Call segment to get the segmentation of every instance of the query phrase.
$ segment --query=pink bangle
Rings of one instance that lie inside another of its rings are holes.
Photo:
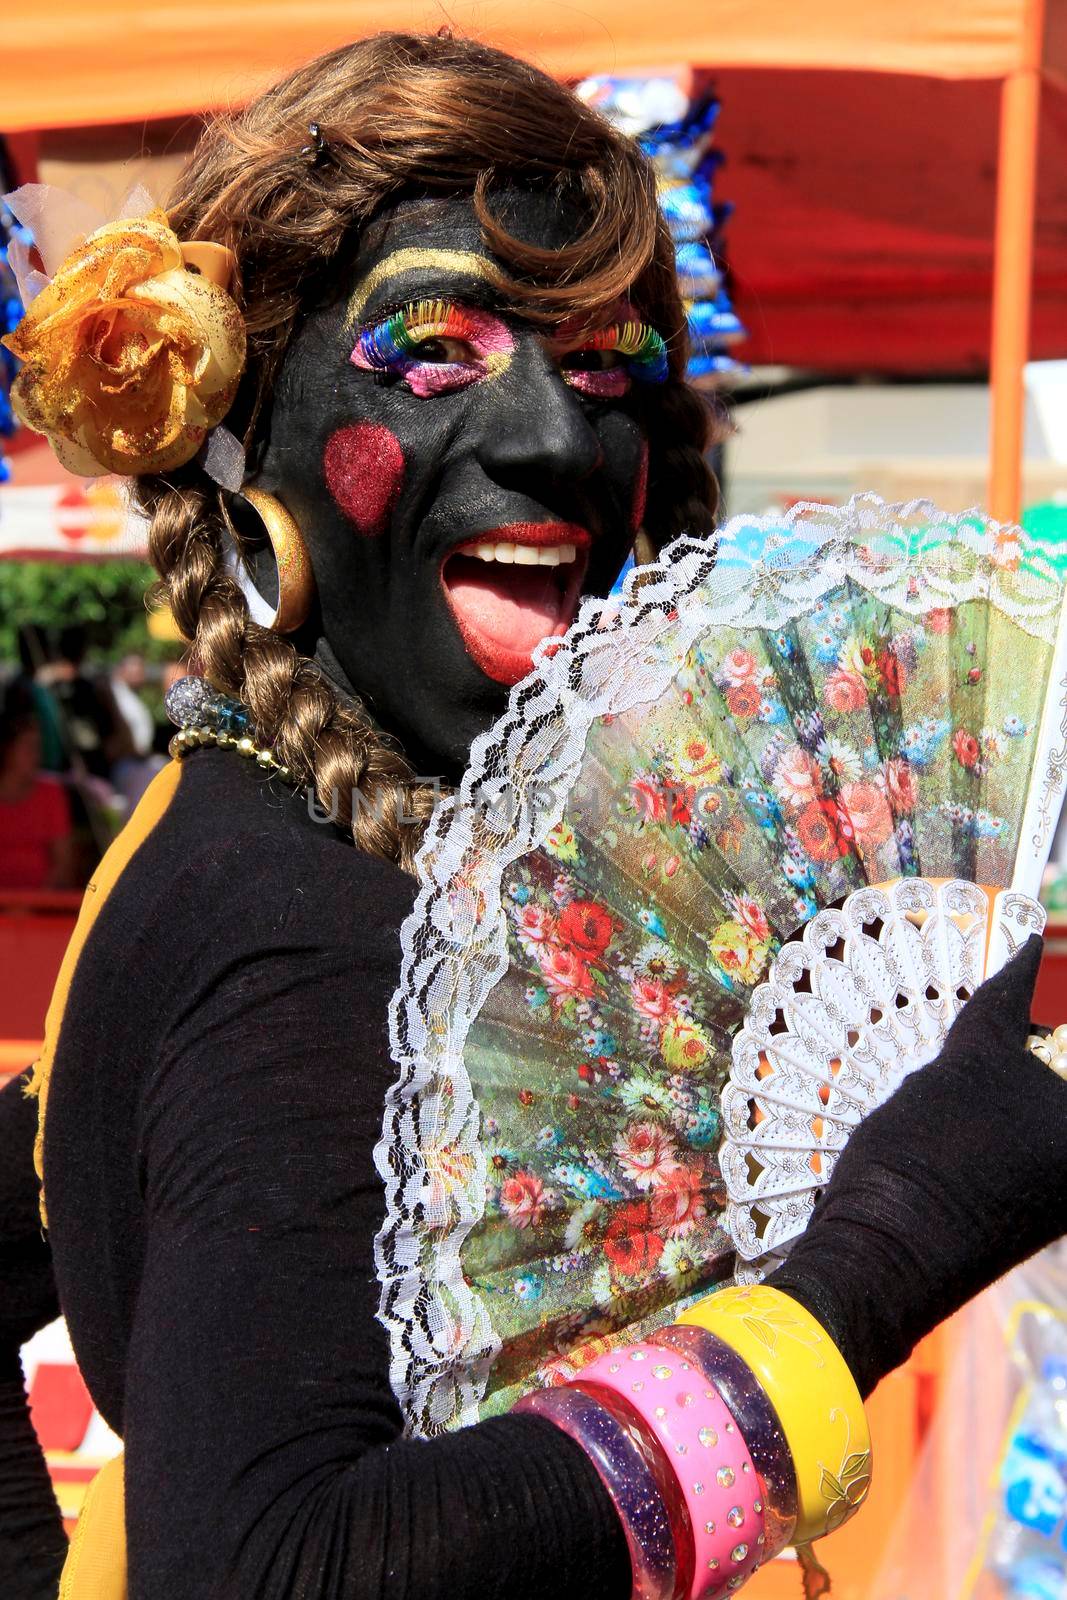
[[[603,1400],[573,1383],[534,1391],[519,1399],[512,1412],[543,1416],[565,1432],[586,1452],[615,1504],[627,1541],[633,1575],[632,1600],[677,1600],[682,1593],[671,1512],[678,1495],[670,1467],[631,1409],[619,1405],[614,1395],[604,1393]]]
[[[765,1390],[743,1359],[724,1342],[700,1327],[688,1325],[670,1325],[651,1335],[649,1341],[695,1363],[714,1386],[729,1409],[746,1444],[761,1487],[766,1540],[760,1561],[767,1562],[791,1541],[796,1527],[798,1504],[797,1481],[791,1453],[777,1415]]]
[[[603,1387],[625,1399],[665,1450],[681,1487],[693,1539],[694,1567],[690,1600],[729,1594],[741,1586],[762,1561],[766,1543],[763,1490],[745,1442],[727,1405],[694,1359],[649,1343],[640,1343],[603,1355],[581,1370],[579,1382],[592,1393]]]

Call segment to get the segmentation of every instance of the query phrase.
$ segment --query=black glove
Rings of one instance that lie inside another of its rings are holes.
[[[1044,942],[1034,934],[1008,965],[978,989],[956,1018],[938,1058],[909,1077],[853,1134],[788,1261],[766,1280],[803,1303],[833,1336],[864,1395],[907,1357],[917,1341],[988,1284],[1067,1231],[1067,1084],[1027,1050],[1030,1007]]]

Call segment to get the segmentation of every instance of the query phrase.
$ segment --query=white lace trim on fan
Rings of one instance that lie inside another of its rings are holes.
[[[905,1077],[937,1055],[952,1021],[976,987],[1019,949],[1031,932],[1042,931],[1046,913],[1036,900],[1011,890],[997,891],[990,901],[981,886],[965,881],[908,877],[885,887],[872,885],[853,891],[839,907],[824,908],[776,955],[766,981],[753,991],[744,1022],[733,1039],[731,1074],[721,1096],[724,1139],[720,1151],[721,1173],[729,1196],[725,1219],[739,1255],[737,1281],[755,1283],[776,1266],[806,1227],[813,1207],[854,1127],[892,1094]]]
[[[580,767],[592,721],[654,700],[667,688],[696,638],[712,624],[741,623],[775,629],[804,613],[846,577],[897,608],[915,614],[970,598],[989,598],[1025,630],[1050,641],[1055,634],[1061,590],[1047,562],[1041,595],[1022,593],[1002,549],[1016,534],[973,513],[948,517],[925,501],[889,508],[876,496],[860,496],[843,508],[800,504],[783,517],[731,519],[716,542],[679,538],[656,563],[631,574],[622,600],[586,599],[566,638],[541,647],[535,672],[511,692],[507,711],[492,730],[477,740],[458,796],[438,807],[417,860],[422,888],[402,930],[402,974],[390,1010],[390,1038],[399,1076],[388,1094],[375,1161],[385,1187],[386,1219],[374,1243],[381,1290],[379,1317],[391,1340],[391,1382],[411,1433],[426,1436],[475,1421],[499,1345],[485,1303],[463,1279],[461,1249],[485,1206],[485,1163],[479,1140],[480,1111],[463,1062],[466,1035],[508,962],[501,880],[509,865],[542,843],[561,816]],[[761,559],[745,556],[746,535],[765,535]]]

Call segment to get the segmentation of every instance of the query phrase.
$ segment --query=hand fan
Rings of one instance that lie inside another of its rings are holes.
[[[560,1381],[593,1353],[669,1320],[689,1298],[735,1273],[754,1274],[799,1231],[850,1130],[912,1068],[932,1056],[966,995],[1043,919],[1035,895],[1067,775],[1067,642],[1061,581],[1016,528],[861,496],[845,508],[802,506],[782,517],[733,519],[715,543],[683,539],[629,580],[621,602],[587,601],[565,639],[551,641],[499,724],[476,744],[462,790],[437,810],[419,861],[424,885],[403,933],[404,960],[391,1020],[399,1078],[388,1099],[378,1159],[388,1214],[377,1244],[382,1320],[391,1337],[393,1383],[413,1432],[428,1434],[502,1410],[531,1382]]]

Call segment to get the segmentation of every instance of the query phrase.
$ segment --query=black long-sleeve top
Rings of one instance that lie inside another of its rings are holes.
[[[373,1239],[383,1219],[384,1191],[372,1161],[392,1066],[386,1016],[399,971],[399,929],[415,888],[400,872],[358,852],[331,827],[312,820],[302,799],[228,752],[202,751],[166,774],[125,836],[127,853],[149,814],[160,813],[111,886],[101,882],[64,1005],[48,1090],[44,1159],[51,1265],[80,1365],[99,1411],[125,1439],[130,1600],[434,1600],[535,1600],[625,1600],[631,1584],[625,1542],[611,1503],[583,1452],[551,1425],[532,1417],[503,1417],[430,1442],[401,1439],[401,1415],[388,1381],[388,1339],[378,1321]],[[0,1191],[0,1260],[9,1295],[0,1325],[0,1592],[9,1600],[54,1595],[63,1540],[22,1402],[17,1344],[57,1312],[47,1247],[41,1238],[31,1160],[35,1111],[15,1084],[4,1091],[0,1149],[14,1154]]]

